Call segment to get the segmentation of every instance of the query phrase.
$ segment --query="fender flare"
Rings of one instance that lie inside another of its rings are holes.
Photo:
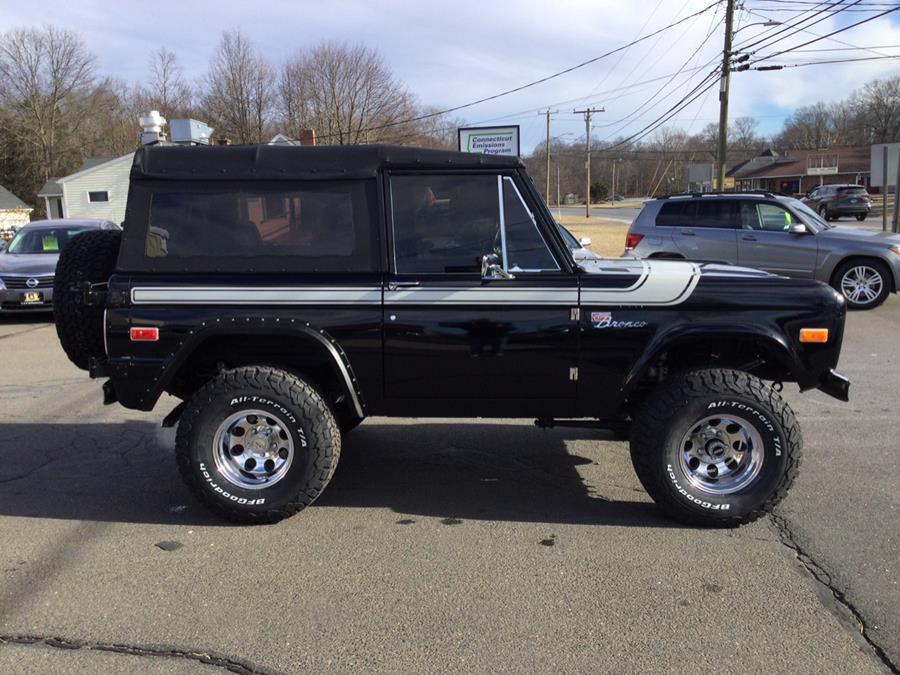
[[[679,345],[688,343],[694,339],[710,339],[721,340],[752,339],[761,343],[775,356],[779,365],[787,370],[793,378],[802,381],[803,367],[796,351],[783,334],[771,326],[753,324],[740,322],[726,326],[721,324],[711,326],[697,323],[676,325],[657,333],[650,341],[640,358],[635,362],[623,381],[621,392],[621,400],[628,396],[643,378],[647,371],[665,351]]]
[[[233,321],[223,324],[219,320],[203,322],[200,327],[189,331],[178,345],[174,353],[163,362],[162,370],[153,387],[149,388],[144,397],[144,403],[153,405],[187,360],[210,338],[219,337],[280,334],[286,336],[302,338],[323,348],[328,355],[345,388],[356,413],[360,418],[365,418],[365,403],[355,374],[346,353],[337,341],[326,331],[307,323],[273,317],[268,319],[256,317],[237,323]]]

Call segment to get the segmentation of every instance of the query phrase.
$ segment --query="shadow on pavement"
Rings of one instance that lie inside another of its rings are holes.
[[[576,468],[593,460],[569,454],[565,440],[603,441],[603,437],[593,430],[567,429],[540,430],[522,424],[440,423],[426,422],[412,424],[366,423],[344,439],[342,458],[331,484],[314,506],[357,508],[388,508],[399,514],[440,518],[659,527],[673,526],[637,491],[633,502],[604,497],[604,490],[620,493],[634,489],[602,484],[587,486]],[[0,515],[119,522],[228,526],[191,497],[179,477],[173,456],[174,434],[147,421],[103,424],[0,424]],[[629,461],[618,453],[611,461]]]

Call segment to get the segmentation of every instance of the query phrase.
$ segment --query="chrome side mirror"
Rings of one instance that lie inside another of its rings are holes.
[[[592,239],[589,237],[583,237],[579,239],[579,243],[582,248],[585,248],[590,247],[592,243]]]
[[[482,279],[514,279],[514,275],[503,269],[499,256],[495,254],[485,254],[481,260],[481,275]]]
[[[798,223],[794,223],[789,228],[789,233],[794,234],[807,234],[808,231],[805,225]]]

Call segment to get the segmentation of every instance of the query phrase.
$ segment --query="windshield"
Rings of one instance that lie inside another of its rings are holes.
[[[10,254],[58,254],[73,236],[92,228],[80,227],[60,227],[56,228],[23,229],[19,231],[10,243],[6,252]]]
[[[802,202],[798,200],[791,200],[790,205],[804,216],[805,222],[816,232],[833,227],[827,223],[814,211],[807,206]]]

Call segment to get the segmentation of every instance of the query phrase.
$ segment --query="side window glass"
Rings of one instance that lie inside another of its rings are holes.
[[[508,270],[512,272],[558,270],[559,267],[549,250],[537,227],[533,214],[529,211],[512,179],[505,176],[502,181],[503,187],[503,206],[507,253]]]
[[[697,208],[696,227],[710,228],[731,229],[735,226],[732,217],[732,202],[721,199],[702,201],[697,204]]]
[[[694,227],[696,211],[696,202],[690,201],[667,201],[662,206],[656,218],[656,226],[685,227]]]
[[[777,205],[764,203],[756,205],[758,213],[760,228],[765,231],[773,231],[786,232],[794,222],[791,213]]]
[[[753,230],[761,230],[761,226],[756,203],[748,201],[741,201],[739,204],[741,225],[742,229]]]
[[[480,274],[481,259],[485,254],[501,252],[497,175],[423,175],[419,176],[395,176],[391,178],[391,205],[393,217],[395,268],[401,274],[419,273],[436,274],[468,273]]]

